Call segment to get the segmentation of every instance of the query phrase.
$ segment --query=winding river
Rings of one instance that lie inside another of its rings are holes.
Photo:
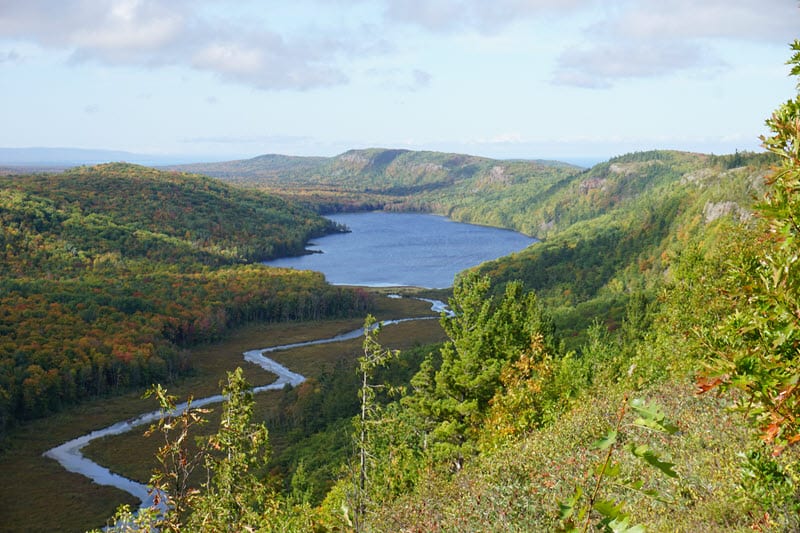
[[[163,414],[160,409],[115,424],[69,441],[45,452],[44,456],[54,459],[69,471],[83,475],[98,484],[111,486],[127,492],[141,501],[141,508],[151,507],[153,503],[153,496],[148,486],[117,474],[85,457],[82,453],[82,449],[94,440],[105,437],[125,433],[135,428],[157,421]],[[277,375],[277,379],[270,384],[253,388],[254,393],[281,389],[287,384],[293,387],[305,382],[305,378],[264,355],[268,353],[305,346],[337,342],[354,339],[363,335],[363,327],[334,337],[247,351],[243,355],[245,360]],[[192,400],[192,407],[199,407],[224,401],[223,394]],[[440,313],[451,313],[442,301],[418,298],[431,304],[431,310]],[[372,327],[383,326],[416,320],[425,320],[438,318],[434,316],[382,321]],[[187,403],[181,403],[171,414],[178,415],[187,408]],[[389,297],[400,297],[393,295]]]

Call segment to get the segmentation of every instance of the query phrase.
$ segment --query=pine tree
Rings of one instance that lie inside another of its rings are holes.
[[[450,339],[441,347],[441,365],[434,371],[433,359],[425,361],[412,383],[415,388],[414,397],[406,402],[425,419],[431,421],[430,450],[435,460],[448,463],[454,471],[463,467],[464,459],[475,451],[476,441],[489,408],[490,401],[502,385],[501,376],[504,367],[528,351],[536,338],[551,354],[555,352],[555,339],[553,321],[542,311],[533,292],[525,293],[520,282],[507,283],[502,298],[498,301],[490,294],[490,278],[468,273],[457,281],[450,304],[455,316],[442,318],[442,326]]]

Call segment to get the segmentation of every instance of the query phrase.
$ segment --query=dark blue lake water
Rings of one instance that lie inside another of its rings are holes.
[[[455,275],[460,271],[525,248],[537,240],[516,232],[455,222],[444,217],[432,215],[400,213],[370,212],[332,215],[327,217],[350,228],[351,233],[337,234],[316,239],[307,249],[323,252],[303,256],[269,261],[266,265],[320,271],[334,284],[373,286],[416,286],[430,288],[443,288],[452,286]]]

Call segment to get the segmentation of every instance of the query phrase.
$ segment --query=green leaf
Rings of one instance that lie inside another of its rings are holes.
[[[650,419],[642,418],[638,418],[634,421],[634,425],[646,428],[660,432],[665,433],[672,435],[676,433],[679,429],[678,427],[670,423],[661,423],[657,421]]]
[[[619,519],[615,520],[608,523],[608,527],[615,533],[646,533],[646,529],[641,525],[637,525],[629,526],[629,516],[624,516]]]
[[[605,466],[605,471],[603,471],[604,463],[601,462],[596,465],[595,464],[594,473],[599,476],[602,474],[603,476],[611,478],[618,478],[621,472],[621,468],[619,462],[613,462]]]
[[[633,399],[630,404],[632,409],[640,416],[634,422],[635,425],[672,435],[677,432],[679,428],[668,421],[658,405],[654,404],[649,405],[641,399]]]
[[[643,489],[644,481],[636,479],[638,480],[632,480],[624,485],[629,488],[662,503],[669,504],[674,502],[670,500],[663,497],[657,490],[653,489]]]
[[[673,469],[674,463],[665,462],[660,460],[657,454],[651,450],[648,446],[644,445],[636,446],[631,445],[629,448],[632,454],[640,458],[666,475],[673,478],[677,478],[678,474]]]
[[[607,449],[616,443],[617,437],[617,431],[612,429],[604,436],[592,444],[592,447],[595,449],[603,450]]]
[[[612,520],[616,519],[622,515],[623,502],[618,503],[613,500],[603,500],[595,503],[593,507],[600,514]]]
[[[559,520],[566,520],[573,515],[578,502],[582,495],[584,491],[580,487],[576,487],[575,491],[571,497],[564,502],[559,502]]]

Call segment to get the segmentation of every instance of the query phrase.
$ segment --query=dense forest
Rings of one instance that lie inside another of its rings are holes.
[[[768,118],[764,153],[737,153],[721,156],[665,151],[625,154],[587,170],[552,162],[498,161],[464,155],[377,149],[352,151],[333,158],[262,157],[247,161],[194,167],[223,180],[121,164],[76,169],[60,174],[3,177],[0,182],[2,237],[0,400],[3,426],[46,414],[81,399],[175,378],[191,368],[186,346],[217,338],[244,321],[366,316],[363,350],[295,388],[285,387],[267,417],[255,417],[254,398],[240,371],[231,372],[222,388],[226,396],[217,428],[194,433],[209,413],[200,409],[171,413],[175,400],[160,387],[152,389],[166,415],[150,432],[164,435],[151,483],[165,493],[167,510],[132,514],[121,508],[116,529],[179,531],[795,531],[800,529],[800,369],[800,276],[798,264],[800,196],[800,92]],[[299,251],[310,236],[337,230],[313,213],[365,208],[431,211],[467,221],[516,229],[543,238],[542,243],[460,274],[448,302],[453,313],[439,319],[447,341],[398,353],[383,346],[364,292],[327,286],[321,275],[266,269],[253,261]],[[793,44],[792,73],[800,77],[800,41]]]
[[[526,183],[501,185],[490,203],[442,192],[440,208],[476,221],[504,220],[503,224],[546,236],[545,242],[460,275],[449,303],[455,316],[440,319],[448,340],[443,344],[400,353],[383,348],[378,333],[366,330],[363,352],[338,386],[319,386],[311,406],[333,401],[350,413],[339,421],[292,409],[290,399],[309,395],[287,389],[285,406],[273,417],[279,428],[298,420],[298,442],[283,482],[265,482],[267,427],[253,417],[246,385],[236,373],[229,375],[227,412],[235,412],[206,443],[208,479],[199,492],[172,491],[174,509],[164,517],[140,515],[138,521],[171,530],[239,529],[321,531],[794,531],[800,528],[798,449],[798,283],[797,262],[800,167],[800,96],[780,106],[767,123],[772,134],[763,139],[767,153],[718,156],[669,152],[627,154],[585,171],[566,171],[525,197]],[[326,477],[308,460],[338,433],[350,439],[352,450],[327,455]],[[800,75],[800,41],[793,44],[793,74]],[[229,460],[214,452],[224,436]],[[156,482],[181,468],[157,473]],[[386,165],[406,154],[391,152]],[[311,426],[301,439],[304,422]]]
[[[232,327],[253,320],[290,320],[362,314],[369,308],[365,293],[328,286],[320,274],[264,268],[255,261],[302,251],[308,238],[340,229],[310,212],[274,197],[230,187],[206,177],[164,172],[123,163],[78,168],[59,174],[15,175],[1,178],[0,189],[0,432],[19,420],[44,416],[79,400],[171,380],[192,369],[185,347],[222,336]]]

